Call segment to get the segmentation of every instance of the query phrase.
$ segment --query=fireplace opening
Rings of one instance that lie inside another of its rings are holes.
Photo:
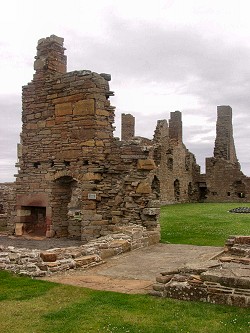
[[[24,231],[23,229],[24,234],[27,234],[31,236],[46,236],[46,228],[47,230],[46,221],[46,207],[28,206],[24,206],[23,205],[22,210],[24,217],[24,226],[23,224]]]

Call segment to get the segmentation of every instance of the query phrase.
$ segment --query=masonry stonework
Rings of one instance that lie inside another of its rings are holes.
[[[135,135],[135,117],[130,114],[126,114],[122,113],[121,118],[121,140],[126,140],[133,139]]]
[[[109,100],[113,93],[109,88],[110,75],[83,70],[66,73],[66,58],[64,54],[63,39],[53,35],[47,38],[39,40],[34,65],[35,73],[32,82],[23,87],[23,103],[21,143],[22,151],[19,161],[19,170],[16,181],[16,214],[14,226],[16,236],[23,234],[79,238],[85,242],[115,232],[119,226],[134,224],[144,227],[155,242],[159,241],[158,217],[159,213],[159,190],[154,184],[157,179],[155,174],[156,166],[149,153],[152,147],[145,150],[137,143],[121,142],[113,137],[114,109]]]
[[[218,106],[217,111],[216,137],[214,151],[214,157],[208,158],[206,160],[206,189],[205,200],[211,202],[248,202],[250,193],[250,178],[245,176],[242,172],[236,154],[233,135],[232,114],[232,110],[230,106]]]
[[[3,183],[1,184],[0,185],[0,228],[5,228],[10,224],[14,214],[15,200],[15,187],[13,183]]]
[[[109,87],[111,76],[104,73],[100,74],[87,70],[67,72],[67,60],[62,38],[53,35],[38,41],[37,52],[34,64],[35,73],[32,81],[23,87],[23,102],[21,143],[18,147],[19,169],[15,184],[8,184],[0,188],[1,204],[5,215],[4,220],[8,227],[10,233],[36,235],[79,238],[85,242],[115,232],[118,226],[135,225],[145,227],[155,240],[159,238],[158,216],[160,204],[203,201],[204,202],[240,202],[249,201],[250,179],[242,173],[237,159],[233,136],[232,111],[231,106],[219,106],[214,151],[214,156],[206,159],[206,174],[201,174],[194,155],[184,145],[182,135],[182,116],[180,111],[171,112],[169,120],[158,120],[153,139],[135,136],[135,117],[129,114],[122,114],[122,140],[113,137],[115,108],[111,105],[109,99],[113,94]],[[7,187],[11,196],[5,195]]]

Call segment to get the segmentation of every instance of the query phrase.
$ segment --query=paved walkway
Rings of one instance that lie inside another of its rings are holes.
[[[157,275],[165,270],[181,268],[188,263],[202,262],[210,259],[222,252],[223,248],[219,247],[167,244],[158,244],[146,248],[140,249],[110,258],[105,263],[88,270],[78,270],[65,272],[49,277],[43,279],[56,282],[84,287],[100,290],[106,290],[127,293],[146,293],[151,289]]]

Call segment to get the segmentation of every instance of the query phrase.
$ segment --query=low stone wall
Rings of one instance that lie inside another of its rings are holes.
[[[163,297],[168,297],[183,300],[208,302],[210,303],[223,304],[242,307],[250,307],[250,236],[231,236],[226,243],[225,252],[218,258],[204,262],[189,264],[175,271],[166,271],[161,273],[161,275],[156,277],[156,282],[153,287],[152,295]]]
[[[56,248],[43,251],[35,249],[16,248],[12,246],[4,247],[0,245],[0,269],[10,271],[19,274],[35,277],[39,277],[52,274],[61,271],[72,269],[85,269],[102,263],[104,259],[139,248],[148,246],[159,242],[160,234],[158,231],[147,231],[144,227],[132,225],[120,228],[117,233],[105,236],[78,247]]]

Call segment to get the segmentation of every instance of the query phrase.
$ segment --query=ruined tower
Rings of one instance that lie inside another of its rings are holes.
[[[216,135],[214,151],[214,158],[223,158],[233,163],[237,163],[238,162],[236,154],[233,135],[232,114],[232,108],[229,106],[218,106],[217,109]]]
[[[121,118],[121,140],[128,140],[132,139],[135,135],[135,119],[133,115],[129,114],[122,113]]]
[[[85,241],[117,231],[117,225],[127,226],[131,223],[150,230],[155,240],[159,240],[158,218],[159,212],[157,205],[158,191],[155,187],[154,169],[156,169],[154,161],[149,158],[148,150],[143,150],[139,144],[130,145],[126,142],[120,143],[113,137],[115,108],[110,105],[109,97],[114,94],[109,88],[110,74],[98,74],[89,70],[67,72],[66,56],[64,54],[63,38],[52,36],[39,40],[34,65],[35,73],[32,81],[23,87],[23,96],[21,147],[19,157],[19,169],[16,181],[16,214],[14,223],[15,235],[33,235],[80,238]]]
[[[236,151],[234,143],[232,119],[232,108],[229,106],[217,106],[217,114],[216,135],[214,151],[214,157],[206,158],[206,193],[204,197],[207,202],[238,202],[247,201],[249,194],[249,179],[241,172],[241,168],[236,155]]]
[[[170,112],[169,127],[169,137],[177,142],[183,143],[182,142],[182,116],[180,111]]]

